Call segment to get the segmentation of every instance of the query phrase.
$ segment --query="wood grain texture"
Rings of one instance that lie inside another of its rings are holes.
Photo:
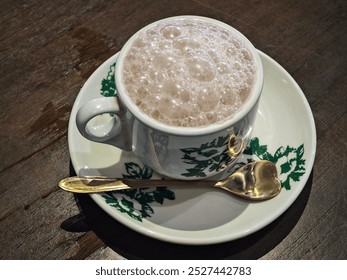
[[[152,259],[171,258],[196,259],[200,258],[231,259],[347,259],[347,253],[347,131],[347,66],[347,1],[309,0],[260,1],[256,0],[236,1],[221,0],[133,1],[124,0],[112,1],[101,0],[95,1],[44,1],[40,0],[18,1],[0,0],[0,227],[0,259]],[[300,197],[278,220],[262,230],[244,239],[219,245],[195,247],[168,244],[139,235],[110,218],[87,196],[74,196],[64,192],[56,186],[58,181],[71,173],[67,139],[67,132],[70,112],[80,88],[97,67],[108,58],[117,52],[131,35],[146,24],[162,18],[183,14],[196,14],[221,20],[240,30],[261,50],[276,60],[291,74],[301,87],[312,109],[317,128],[317,150],[314,168],[309,181]],[[114,239],[115,233],[126,241],[120,242]]]

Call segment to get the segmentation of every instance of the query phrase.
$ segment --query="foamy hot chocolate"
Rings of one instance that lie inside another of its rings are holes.
[[[153,118],[168,125],[186,127],[197,127],[223,121],[230,118],[240,109],[250,96],[256,77],[256,68],[253,56],[242,40],[234,33],[215,24],[198,19],[176,19],[171,21],[161,22],[144,32],[140,32],[125,57],[123,68],[123,82],[126,92],[141,111]]]

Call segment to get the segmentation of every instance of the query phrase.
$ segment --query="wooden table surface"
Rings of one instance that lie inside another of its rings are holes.
[[[0,259],[230,259],[346,259],[347,255],[347,124],[347,20],[347,5],[345,0],[223,1],[212,0],[114,1],[91,1],[73,0],[65,1],[1,0],[0,19],[0,142]],[[315,163],[310,177],[300,196],[282,216],[263,229],[245,238],[217,245],[199,246],[189,246],[170,244],[143,236],[124,226],[104,213],[88,195],[73,195],[57,188],[58,181],[74,172],[71,166],[67,137],[70,112],[81,87],[96,68],[108,58],[120,50],[122,46],[133,33],[150,22],[166,17],[183,14],[193,14],[212,17],[230,24],[246,35],[256,46],[283,66],[293,77],[303,90],[313,112],[317,131],[317,147]]]

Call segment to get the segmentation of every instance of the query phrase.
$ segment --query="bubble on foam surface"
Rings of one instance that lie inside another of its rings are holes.
[[[202,112],[213,112],[216,107],[219,101],[219,97],[215,95],[214,91],[211,88],[207,87],[209,88],[204,88],[198,92],[197,99],[197,103],[199,107]]]
[[[183,54],[184,54],[190,50],[198,49],[200,47],[201,43],[199,43],[197,39],[189,37],[178,37],[180,38],[176,38],[172,43],[173,47],[177,49]]]
[[[221,62],[217,64],[217,68],[219,73],[222,74],[228,74],[230,72],[230,68],[228,64],[224,62]]]
[[[182,34],[180,26],[174,25],[167,25],[160,29],[161,32],[164,38],[169,39],[173,39],[177,37]]]
[[[215,63],[207,60],[201,57],[196,56],[196,57],[191,58],[186,60],[186,65],[188,69],[190,75],[195,79],[204,82],[210,81],[215,77],[216,67]]]
[[[140,33],[134,41],[125,58],[123,72],[123,81],[128,94],[136,105],[147,115],[169,125],[194,127],[222,121],[233,116],[248,98],[254,84],[256,69],[254,65],[254,59],[251,53],[240,39],[234,34],[214,24],[205,22],[198,19],[185,19],[161,23],[144,32]]]

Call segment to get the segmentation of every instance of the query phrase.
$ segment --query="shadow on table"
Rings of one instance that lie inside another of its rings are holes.
[[[220,244],[212,245],[194,246],[173,244],[157,240],[140,234],[130,229],[117,221],[104,212],[91,198],[89,195],[81,194],[76,194],[75,198],[80,209],[82,215],[78,215],[74,221],[73,217],[68,219],[69,221],[62,225],[63,229],[70,231],[76,230],[81,231],[93,230],[98,237],[109,247],[127,259],[258,259],[267,253],[280,243],[290,232],[299,220],[307,203],[311,191],[313,174],[311,173],[309,179],[300,195],[290,207],[278,218],[273,222],[264,228],[244,238]],[[85,217],[85,221],[81,221],[81,217]],[[71,175],[75,175],[72,169],[71,170]]]

